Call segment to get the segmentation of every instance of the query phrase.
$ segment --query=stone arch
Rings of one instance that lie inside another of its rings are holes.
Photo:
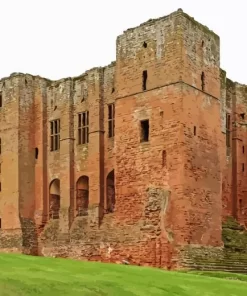
[[[77,181],[76,186],[76,216],[87,216],[88,214],[89,196],[89,177],[85,176],[81,176]]]
[[[107,212],[110,213],[114,211],[115,207],[115,187],[114,174],[114,170],[112,170],[108,175],[106,180],[107,188],[107,193],[106,191],[107,199]]]
[[[50,219],[59,219],[60,201],[60,181],[59,179],[55,179],[50,183],[49,198],[49,215]]]

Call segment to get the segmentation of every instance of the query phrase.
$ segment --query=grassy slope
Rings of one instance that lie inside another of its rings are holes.
[[[167,272],[157,269],[118,265],[105,264],[58,259],[35,257],[20,255],[14,255],[0,254],[0,296],[16,296],[43,295],[47,296],[52,295],[58,296],[62,295],[77,296],[98,295],[117,296],[126,295],[130,296],[135,295],[144,296],[160,295],[193,296],[198,295],[203,296],[220,295],[243,296],[247,296],[247,276],[241,275],[241,281],[221,279],[226,276],[221,273],[218,279],[212,272],[209,276],[186,273]],[[233,278],[236,276],[227,274],[227,277]]]

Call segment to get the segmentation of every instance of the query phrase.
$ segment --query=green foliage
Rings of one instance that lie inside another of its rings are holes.
[[[238,224],[238,222],[231,217],[228,217],[225,223],[223,223],[222,232],[222,238],[226,249],[230,249],[233,251],[247,252],[247,232],[244,227]]]
[[[161,295],[193,296],[197,295],[204,296],[222,296],[228,295],[243,296],[247,295],[247,284],[245,280],[237,281],[236,275],[227,274],[227,276],[220,274],[219,278],[214,278],[218,273],[210,273],[201,272],[202,275],[179,272],[168,272],[157,269],[132,266],[107,264],[92,262],[83,262],[66,259],[57,259],[8,254],[0,254],[0,261],[1,270],[0,275],[0,296],[19,296],[42,295],[46,296],[53,295],[74,296],[107,295],[120,296],[124,295],[129,296],[144,296]]]

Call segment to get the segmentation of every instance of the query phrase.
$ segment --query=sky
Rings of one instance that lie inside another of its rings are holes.
[[[247,67],[247,16],[246,12],[247,6],[247,0],[224,1],[220,0],[207,0],[201,1],[193,0],[96,0],[1,0],[0,33],[0,78],[5,77],[14,72],[19,72],[42,76],[53,80],[80,75],[87,70],[99,66],[104,66],[115,60],[116,50],[116,38],[126,29],[137,26],[151,18],[156,18],[167,15],[180,8],[220,36],[221,44],[221,68],[227,71],[227,76],[234,81],[247,84],[247,75],[245,75]]]

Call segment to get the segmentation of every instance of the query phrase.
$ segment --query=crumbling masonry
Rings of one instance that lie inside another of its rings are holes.
[[[223,254],[225,248],[222,228],[228,220],[234,221],[242,232],[247,224],[247,184],[246,180],[247,162],[247,86],[230,81],[220,66],[220,41],[218,36],[179,9],[170,15],[144,23],[137,27],[126,31],[117,38],[116,61],[105,67],[92,69],[78,77],[54,81],[26,74],[15,73],[0,82],[0,251],[15,252],[45,256],[56,256],[108,262],[119,262],[126,260],[133,264],[148,265],[167,268],[177,268],[192,264],[194,254]]]

